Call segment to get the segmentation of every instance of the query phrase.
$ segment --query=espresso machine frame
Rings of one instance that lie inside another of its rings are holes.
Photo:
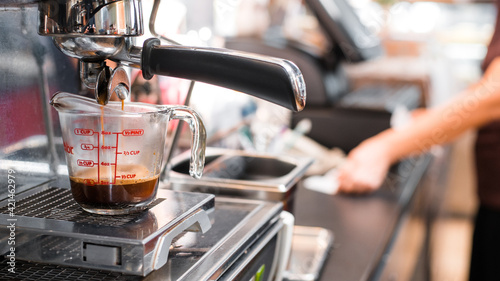
[[[96,218],[81,211],[71,199],[64,157],[64,146],[61,140],[57,117],[49,107],[48,101],[53,92],[62,91],[94,96],[98,102],[105,104],[114,93],[120,99],[127,98],[130,87],[124,66],[140,68],[146,80],[155,74],[191,79],[229,87],[297,111],[305,106],[305,85],[301,72],[292,62],[264,56],[227,50],[169,45],[161,46],[158,39],[150,39],[142,46],[134,45],[134,37],[143,34],[141,0],[41,0],[7,0],[0,3],[0,23],[4,28],[0,32],[4,39],[0,44],[1,69],[0,106],[3,125],[0,134],[0,175],[6,180],[0,184],[1,249],[3,254],[0,278],[20,278],[24,280],[39,280],[47,277],[53,280],[89,280],[93,278],[124,280],[155,280],[232,280],[259,276],[264,280],[279,279],[287,251],[293,220],[282,211],[283,203],[220,197],[211,195],[160,189],[158,198],[147,212],[137,215],[116,217],[112,219]],[[113,69],[105,64],[108,59],[116,62],[119,66]],[[243,73],[234,73],[235,65]],[[213,72],[214,64],[219,70]]]

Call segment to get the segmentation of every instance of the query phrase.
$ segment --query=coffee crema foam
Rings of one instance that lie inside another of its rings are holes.
[[[117,184],[130,184],[139,183],[151,180],[158,177],[158,175],[154,175],[145,167],[141,165],[126,164],[124,165],[118,165],[116,170],[116,174],[118,177],[114,183]],[[90,167],[79,171],[70,177],[71,180],[75,182],[89,184],[91,181],[95,184],[99,184],[98,180],[100,180],[102,185],[103,180],[107,183],[113,184],[113,178],[115,175],[115,170],[114,165],[110,166]]]
[[[156,194],[159,175],[152,175],[146,167],[139,165],[121,165],[117,167],[118,178],[113,182],[109,179],[114,177],[114,166],[108,167],[99,167],[100,179],[99,183],[97,177],[98,171],[97,167],[88,168],[70,177],[71,189],[75,200],[81,205],[87,208],[100,208],[104,209],[109,208],[113,209],[126,208],[141,203],[147,204],[153,200]]]

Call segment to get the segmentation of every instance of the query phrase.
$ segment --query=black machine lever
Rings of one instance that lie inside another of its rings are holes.
[[[154,74],[169,76],[199,81],[236,90],[282,106],[294,111],[299,111],[303,109],[306,97],[305,84],[302,74],[296,65],[289,61],[281,59],[224,49],[191,47],[171,45],[162,46],[159,39],[152,38],[145,41],[142,49],[141,68],[145,79],[151,79]]]

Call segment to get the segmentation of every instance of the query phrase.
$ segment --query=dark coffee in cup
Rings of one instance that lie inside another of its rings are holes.
[[[132,207],[138,210],[143,209],[154,200],[158,183],[158,176],[145,177],[145,168],[140,166],[127,165],[126,167],[121,167],[115,182],[108,182],[102,179],[104,174],[108,174],[111,171],[108,169],[101,173],[101,177],[97,178],[97,170],[93,169],[75,176],[70,176],[71,191],[76,202],[80,204],[83,208],[92,209],[122,209]],[[133,175],[133,178],[119,178],[121,175]]]

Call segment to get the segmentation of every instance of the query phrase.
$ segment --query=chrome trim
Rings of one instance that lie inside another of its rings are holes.
[[[287,199],[295,190],[296,184],[303,176],[313,162],[313,158],[297,157],[286,155],[276,155],[249,153],[244,151],[207,147],[205,158],[212,159],[211,162],[207,161],[206,166],[210,165],[226,158],[237,157],[243,157],[249,166],[253,164],[252,162],[259,163],[266,162],[276,164],[276,169],[280,165],[290,166],[291,170],[287,173],[283,175],[277,175],[276,177],[262,178],[259,180],[203,177],[198,180],[194,180],[185,173],[176,171],[176,168],[184,162],[188,160],[188,152],[183,153],[172,159],[171,164],[171,169],[168,176],[169,189],[180,191],[206,192],[218,195],[227,195],[236,196],[249,199],[280,201]],[[254,176],[259,179],[259,174]]]
[[[57,35],[66,35],[70,34],[87,35],[139,36],[143,34],[143,25],[141,0],[121,0],[117,1],[109,0],[78,0],[56,1],[42,0],[39,4],[39,34],[52,36]]]

